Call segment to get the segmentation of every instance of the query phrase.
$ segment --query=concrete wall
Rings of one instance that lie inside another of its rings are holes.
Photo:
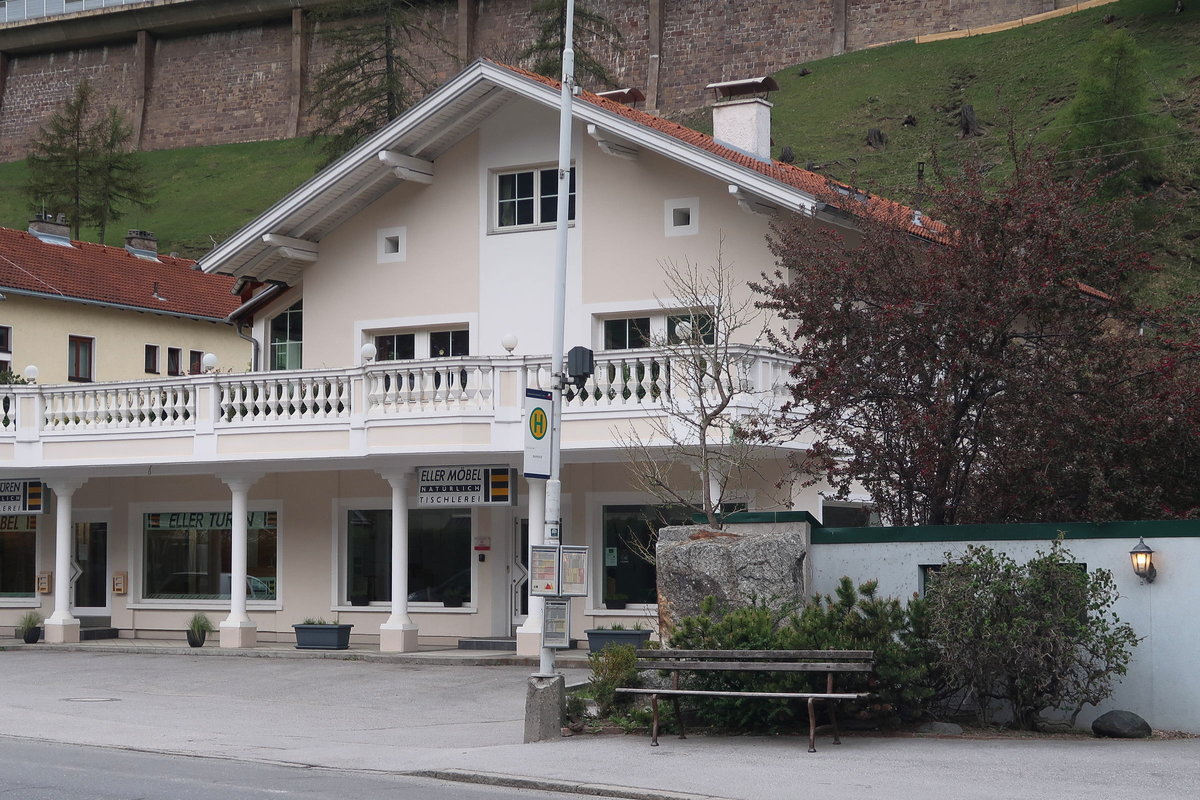
[[[832,593],[842,576],[849,576],[857,583],[877,578],[881,595],[905,598],[920,590],[920,566],[944,563],[944,553],[961,554],[977,534],[980,542],[1021,562],[1030,559],[1039,548],[1045,551],[1058,528],[1068,530],[1067,547],[1078,562],[1087,564],[1088,569],[1104,568],[1112,571],[1120,597],[1113,611],[1123,622],[1128,622],[1144,640],[1134,650],[1128,673],[1119,683],[1113,696],[1099,708],[1087,707],[1079,716],[1079,724],[1087,726],[1099,713],[1116,708],[1137,712],[1156,729],[1200,732],[1200,688],[1194,678],[1194,660],[1200,646],[1200,632],[1191,615],[1200,599],[1200,585],[1194,579],[1192,567],[1200,563],[1200,527],[1190,521],[1154,523],[1118,523],[1102,526],[1066,523],[1056,526],[1009,526],[1020,538],[996,538],[995,528],[977,531],[987,526],[959,526],[941,529],[950,532],[941,540],[923,534],[920,541],[910,541],[901,528],[890,542],[885,529],[839,529],[837,534],[815,534],[812,562],[814,588],[821,593]],[[1143,583],[1131,570],[1129,551],[1142,535],[1153,550],[1158,576],[1152,584]],[[834,543],[840,533],[848,543]],[[934,529],[920,528],[924,534]]]
[[[296,28],[285,3],[262,19],[244,20],[245,10],[188,15],[190,3],[178,3],[161,13],[186,16],[182,21],[164,15],[160,28],[153,17],[133,18],[98,41],[94,21],[82,20],[73,29],[60,18],[41,26],[54,26],[54,36],[37,36],[36,25],[0,26],[0,161],[22,158],[28,138],[70,95],[79,79],[88,78],[97,87],[100,105],[115,105],[130,117],[145,150],[282,138],[308,133],[313,123],[299,97],[301,89],[328,59],[329,52],[305,22]],[[610,54],[620,84],[647,89],[648,105],[666,112],[697,108],[709,100],[702,87],[711,82],[765,74],[802,62],[876,44],[953,29],[987,25],[1053,9],[1055,0],[884,0],[857,4],[839,0],[771,0],[757,3],[714,0],[593,0],[592,7],[619,25],[627,43],[623,54]],[[529,15],[530,0],[449,0],[426,7],[427,21],[442,33],[443,45],[420,49],[429,76],[436,85],[478,55],[512,63],[536,33]]]

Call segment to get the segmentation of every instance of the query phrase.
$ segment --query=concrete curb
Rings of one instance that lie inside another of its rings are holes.
[[[724,800],[718,796],[684,793],[607,784],[583,783],[456,769],[433,769],[402,772],[403,775],[456,782],[594,796],[618,798],[629,800]]]

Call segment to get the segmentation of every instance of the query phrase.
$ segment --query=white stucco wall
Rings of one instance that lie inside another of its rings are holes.
[[[1200,563],[1200,528],[1194,534],[1153,537],[1147,533],[1146,542],[1154,551],[1158,576],[1152,584],[1143,584],[1131,570],[1129,552],[1138,538],[1071,538],[1066,543],[1074,558],[1091,569],[1104,568],[1112,571],[1120,597],[1113,611],[1124,622],[1128,622],[1144,640],[1135,648],[1127,675],[1121,679],[1113,696],[1099,708],[1087,707],[1080,715],[1078,724],[1087,725],[1102,712],[1118,708],[1140,713],[1155,729],[1200,731],[1200,684],[1194,678],[1196,654],[1200,651],[1200,632],[1191,615],[1200,602],[1200,586],[1193,580],[1192,567]],[[944,553],[960,554],[970,543],[958,541],[878,542],[855,544],[814,544],[812,561],[814,586],[819,593],[832,593],[842,575],[851,577],[857,583],[877,578],[881,595],[906,598],[919,590],[919,566],[944,563]],[[1044,539],[987,541],[980,542],[1021,562],[1030,559],[1038,549],[1047,550],[1050,543]]]

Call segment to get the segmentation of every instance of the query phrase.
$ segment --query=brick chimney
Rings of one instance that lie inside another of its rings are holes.
[[[766,98],[769,91],[778,89],[778,84],[768,76],[758,78],[709,84],[706,88],[713,89],[718,99],[713,108],[713,137],[717,142],[765,161],[770,161],[771,136],[771,104]]]
[[[129,229],[125,238],[125,249],[135,256],[149,260],[157,260],[157,238],[153,232],[143,230]]]
[[[52,243],[70,245],[70,227],[67,222],[65,214],[56,215],[47,213],[48,214],[37,214],[29,221],[28,232],[43,241]]]

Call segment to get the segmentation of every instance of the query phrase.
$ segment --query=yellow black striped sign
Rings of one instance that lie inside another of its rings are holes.
[[[41,514],[44,510],[44,484],[37,480],[0,480],[0,514]]]

